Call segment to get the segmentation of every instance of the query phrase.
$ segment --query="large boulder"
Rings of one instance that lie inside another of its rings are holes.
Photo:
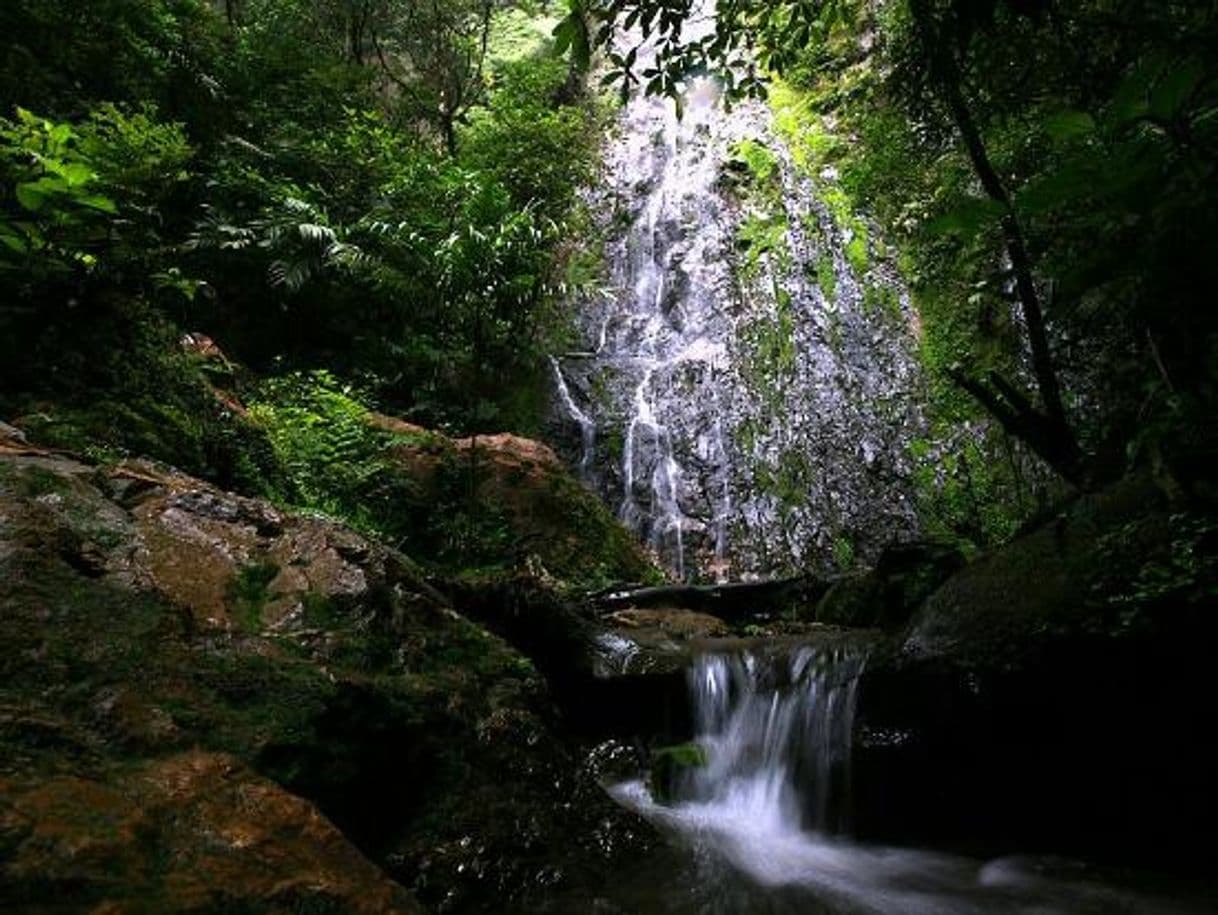
[[[930,541],[917,541],[886,547],[880,554],[874,568],[839,578],[812,608],[814,620],[830,625],[889,628],[903,625],[931,594],[950,576],[964,565],[964,557],[954,546]]]
[[[623,581],[659,580],[660,576],[654,561],[594,494],[577,481],[548,446],[531,439],[507,433],[454,439],[392,417],[372,413],[370,423],[393,436],[389,451],[393,466],[411,482],[421,508],[459,513],[474,505],[478,514],[465,522],[498,529],[501,542],[496,545],[497,557],[515,559],[517,566],[532,563],[559,580],[584,587]]]
[[[218,912],[283,913],[298,911],[339,911],[356,915],[418,915],[423,909],[363,855],[312,804],[257,775],[231,756],[194,750],[138,764],[108,776],[58,775],[40,781],[0,782],[0,828],[6,853],[0,869],[0,902],[32,915],[69,911],[210,913]]]
[[[865,836],[890,841],[968,843],[974,848],[1042,850],[1105,855],[1175,867],[1207,861],[1204,840],[1218,811],[1212,780],[1218,758],[1200,714],[1212,689],[1207,667],[1218,628],[1218,521],[1185,505],[1173,504],[1149,477],[1133,477],[1068,505],[1057,517],[963,568],[939,587],[885,652],[872,656],[861,685],[855,788],[859,831]]]
[[[57,912],[122,911],[143,889],[171,900],[187,912],[210,875],[223,875],[225,897],[210,910],[399,912],[416,910],[403,887],[424,903],[455,911],[501,911],[577,873],[586,880],[645,833],[582,772],[575,746],[557,737],[558,716],[545,683],[528,659],[462,614],[462,607],[429,586],[409,559],[332,521],[284,511],[260,500],[240,497],[158,465],[135,462],[104,468],[25,445],[0,449],[0,779],[0,858],[19,869],[0,883],[24,904],[49,893]],[[100,819],[58,814],[84,795],[98,797]],[[231,850],[212,848],[218,835],[249,843],[249,860],[230,860]],[[71,856],[92,841],[111,850],[85,863]],[[348,905],[345,894],[366,877],[365,897]],[[58,846],[42,840],[58,829],[66,838]],[[88,892],[59,891],[76,879]],[[190,860],[204,869],[189,880]]]

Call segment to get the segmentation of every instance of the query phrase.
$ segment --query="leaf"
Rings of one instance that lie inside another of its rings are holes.
[[[957,233],[964,234],[971,234],[996,221],[1005,213],[1005,207],[996,201],[986,198],[966,198],[951,211],[931,221],[925,229],[932,234],[940,235]]]
[[[1047,135],[1056,140],[1063,141],[1080,138],[1094,133],[1096,126],[1095,122],[1091,115],[1084,111],[1064,110],[1053,114],[1046,118],[1043,124],[1044,129]]]
[[[69,186],[79,186],[88,183],[96,177],[96,173],[88,166],[83,163],[69,163],[57,172],[65,179]]]
[[[1139,61],[1122,81],[1115,94],[1109,110],[1109,116],[1116,125],[1128,123],[1144,116],[1149,111],[1148,94],[1151,86],[1164,68],[1164,63],[1161,57],[1152,55]]]
[[[29,245],[26,239],[14,232],[8,226],[0,226],[0,244],[8,248],[16,253],[23,254],[27,253],[29,249]]]
[[[25,183],[16,185],[15,194],[19,204],[29,212],[39,212],[43,207],[46,201],[46,196],[32,183]]]
[[[554,54],[561,57],[569,50],[573,43],[575,34],[575,27],[572,21],[572,16],[570,15],[559,21],[552,31],[552,36],[554,40]]]
[[[552,33],[555,42],[554,50],[555,56],[561,56],[570,51],[573,65],[580,70],[587,69],[591,56],[590,43],[585,20],[573,4],[572,12],[556,25]]]
[[[79,197],[78,202],[84,206],[102,212],[113,215],[119,211],[114,201],[107,197],[95,194]]]
[[[1150,114],[1168,121],[1178,115],[1204,76],[1204,66],[1199,59],[1192,58],[1172,63],[1150,93],[1149,102]]]

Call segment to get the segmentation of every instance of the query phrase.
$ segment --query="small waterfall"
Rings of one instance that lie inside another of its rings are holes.
[[[725,821],[749,823],[750,828],[778,835],[808,830],[837,833],[848,826],[851,746],[857,686],[866,657],[857,647],[800,647],[787,655],[768,656],[760,653],[720,654],[701,656],[690,671],[690,685],[698,730],[697,741],[706,753],[707,765],[691,769],[679,789],[679,799],[700,805]]]
[[[595,447],[595,424],[578,406],[572,396],[558,360],[551,355],[550,360],[555,377],[559,399],[567,413],[579,426],[581,434],[581,455],[579,469],[582,476],[588,473]]]
[[[678,850],[638,878],[618,874],[608,895],[623,905],[603,910],[691,915],[1182,915],[1212,911],[1212,906],[1108,884],[1059,859],[1008,857],[987,861],[941,852],[860,844],[838,835],[849,823],[851,743],[858,687],[867,653],[858,645],[786,648],[775,645],[765,649],[705,655],[696,660],[688,677],[704,765],[689,767],[674,786],[672,803],[658,803],[641,779],[617,783],[608,789],[613,798],[679,839]],[[653,901],[652,907],[639,907],[639,898]]]

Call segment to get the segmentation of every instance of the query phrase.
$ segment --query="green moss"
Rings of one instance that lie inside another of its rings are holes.
[[[789,263],[789,253],[786,242],[788,227],[788,223],[783,215],[752,213],[741,223],[736,235],[736,244],[745,254],[745,261],[742,270],[743,276],[747,279],[755,279],[759,275],[762,262],[767,255],[775,255],[781,264]]]
[[[858,276],[863,275],[868,269],[870,263],[868,249],[868,242],[865,227],[860,224],[853,227],[853,236],[845,247],[845,257]]]
[[[753,139],[744,139],[734,145],[731,152],[734,159],[742,163],[754,181],[759,185],[765,185],[775,180],[778,175],[779,162],[776,154],[763,143]]]
[[[775,465],[761,464],[754,471],[756,484],[759,490],[775,499],[780,513],[785,518],[807,504],[809,494],[814,483],[813,469],[805,453],[797,449],[784,450]]]
[[[816,264],[816,277],[817,283],[827,302],[833,305],[836,301],[837,285],[837,277],[832,254],[825,250],[819,257]]]
[[[674,791],[682,775],[690,769],[704,767],[709,760],[706,750],[699,744],[690,742],[682,744],[662,747],[652,751],[649,779],[653,797],[662,804],[673,800]]]
[[[834,561],[840,570],[847,571],[853,567],[856,557],[855,547],[852,539],[842,532],[834,537],[832,548]]]
[[[775,310],[772,315],[766,315],[740,325],[737,332],[742,356],[741,369],[750,391],[760,398],[765,409],[771,413],[780,410],[787,386],[795,371],[797,362],[795,334],[796,328],[792,297],[773,280]]]
[[[306,626],[320,628],[334,628],[342,621],[343,616],[337,603],[333,597],[319,592],[309,591],[302,596],[302,621]]]
[[[877,317],[885,317],[892,321],[899,321],[902,317],[900,294],[895,287],[882,283],[868,283],[864,288],[864,295],[863,304],[868,314]]]
[[[781,80],[774,80],[770,87],[769,100],[775,129],[790,149],[794,163],[807,174],[818,175],[822,169],[837,162],[847,151],[847,143],[825,128],[821,117],[814,109],[815,99]]]

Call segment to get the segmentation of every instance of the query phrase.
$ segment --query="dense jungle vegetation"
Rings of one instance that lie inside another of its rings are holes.
[[[4,111],[2,240],[4,411],[12,416],[48,401],[64,409],[61,432],[133,451],[146,450],[222,476],[238,473],[192,451],[216,445],[193,426],[205,421],[168,344],[178,332],[204,328],[238,360],[260,374],[327,370],[384,404],[432,426],[463,430],[527,426],[533,413],[537,360],[562,325],[550,306],[566,283],[578,281],[579,264],[563,254],[579,217],[572,191],[586,176],[595,139],[596,110],[563,64],[547,53],[550,26],[542,9],[483,2],[428,4],[276,1],[211,3],[195,0],[66,4],[34,1],[6,5],[0,96]]]
[[[42,441],[102,456],[147,455],[244,490],[366,517],[367,503],[391,498],[374,455],[386,437],[359,421],[372,403],[430,427],[456,432],[532,428],[547,376],[539,371],[566,324],[554,305],[567,287],[587,281],[588,261],[573,245],[583,218],[573,191],[588,176],[602,114],[567,64],[551,55],[546,8],[479,0],[426,4],[281,0],[120,0],[69,4],[26,0],[5,5],[0,97],[0,414],[25,418]],[[204,330],[243,368],[237,373],[204,342],[187,352],[177,344],[182,333]],[[256,405],[250,417],[215,399],[214,384]]]

